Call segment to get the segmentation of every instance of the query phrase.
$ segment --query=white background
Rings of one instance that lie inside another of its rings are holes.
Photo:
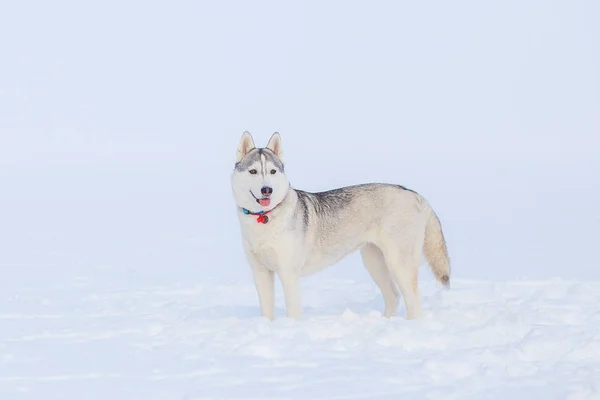
[[[63,2],[4,2],[0,8],[0,263],[4,282],[9,285],[61,271],[75,274],[97,269],[116,279],[221,279],[250,280],[241,246],[229,180],[238,139],[248,129],[262,146],[275,130],[282,134],[287,168],[293,187],[314,191],[368,181],[385,181],[404,185],[426,196],[441,217],[456,277],[496,279],[600,279],[597,257],[600,194],[599,163],[600,103],[600,6],[594,1],[425,2],[343,1],[309,2]],[[367,277],[355,254],[326,273]]]

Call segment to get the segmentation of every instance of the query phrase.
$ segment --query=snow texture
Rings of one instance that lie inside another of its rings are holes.
[[[0,339],[0,399],[307,399],[497,399],[516,398],[600,399],[600,284],[555,280],[543,282],[496,282],[477,280],[456,280],[449,292],[431,282],[423,286],[424,306],[428,313],[422,320],[406,321],[403,308],[391,320],[380,316],[383,303],[376,287],[371,282],[346,279],[315,279],[305,286],[306,317],[298,322],[284,317],[282,296],[278,291],[277,318],[273,323],[260,317],[253,286],[249,283],[169,283],[129,287],[102,282],[102,274],[46,283],[44,287],[18,288],[3,290]]]

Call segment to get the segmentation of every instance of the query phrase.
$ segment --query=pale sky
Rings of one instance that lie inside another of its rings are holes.
[[[0,5],[0,183],[4,191],[0,203],[0,238],[6,246],[0,254],[0,265],[45,261],[93,263],[163,268],[165,260],[199,266],[209,259],[246,272],[228,179],[237,145],[243,130],[252,131],[258,144],[263,146],[274,131],[281,132],[292,185],[312,191],[365,181],[386,181],[405,185],[424,194],[441,214],[457,273],[466,276],[600,276],[600,271],[588,264],[597,241],[599,190],[596,170],[600,170],[600,3],[596,1],[455,1],[451,2],[329,1],[298,2],[258,1],[117,2],[15,1]]]
[[[40,162],[58,156],[77,159],[81,153],[100,160],[119,147],[121,157],[135,157],[192,157],[191,149],[204,143],[232,145],[244,129],[267,135],[278,129],[295,143],[346,136],[348,149],[362,149],[364,137],[378,140],[387,150],[397,146],[446,153],[450,148],[461,157],[556,158],[562,154],[590,158],[595,154],[590,141],[600,130],[600,15],[597,1],[426,2],[368,1],[248,2],[121,2],[111,1],[96,3],[31,1],[3,3],[0,14],[0,144],[3,161],[29,162],[28,154],[35,151]]]

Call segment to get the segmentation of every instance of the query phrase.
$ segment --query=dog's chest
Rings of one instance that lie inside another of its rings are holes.
[[[285,229],[268,229],[276,227],[259,226],[255,226],[244,233],[246,245],[253,256],[259,263],[271,270],[276,271],[281,268],[282,264],[290,264],[290,258],[296,253],[295,247],[300,244],[300,240],[292,238],[293,232]]]
[[[258,262],[271,270],[276,271],[280,265],[281,259],[281,252],[284,251],[284,245],[281,240],[279,240],[273,237],[265,238],[254,237],[247,240],[249,249]]]

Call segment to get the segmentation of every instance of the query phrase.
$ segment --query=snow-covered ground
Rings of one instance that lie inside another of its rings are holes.
[[[442,290],[431,281],[425,281],[422,291],[427,315],[420,321],[405,321],[403,308],[391,320],[381,317],[382,302],[379,292],[371,281],[335,278],[309,279],[304,286],[306,317],[301,321],[285,319],[281,291],[277,291],[277,320],[271,323],[257,316],[259,311],[253,286],[247,281],[192,282],[175,280],[150,284],[114,282],[115,271],[99,270],[92,273],[51,278],[49,273],[42,282],[5,287],[0,295],[0,396],[1,400],[32,399],[142,399],[149,400],[234,399],[532,399],[599,399],[600,391],[600,284],[557,280],[500,282],[477,280],[456,280],[451,291]]]

